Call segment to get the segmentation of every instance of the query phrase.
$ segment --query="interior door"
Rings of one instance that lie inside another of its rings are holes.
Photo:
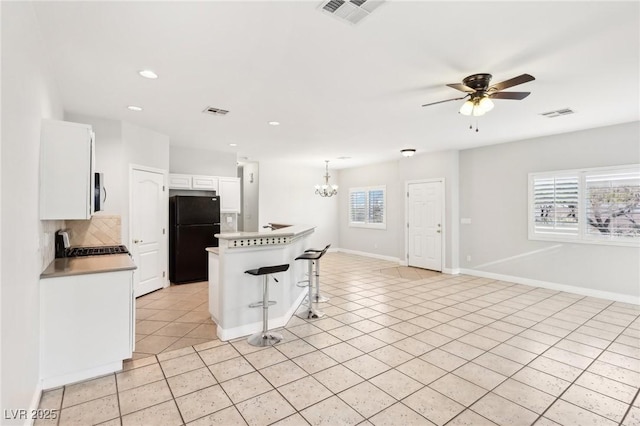
[[[167,216],[168,208],[164,185],[164,173],[133,168],[132,172],[131,219],[130,237],[131,235],[130,250],[134,261],[137,266],[134,276],[134,292],[136,297],[140,296],[163,287],[165,282],[167,260],[164,254],[165,238],[165,229],[168,222]]]
[[[408,230],[407,234],[408,242],[408,265],[442,272],[442,221],[443,215],[442,208],[443,182],[438,180],[433,182],[408,183]]]

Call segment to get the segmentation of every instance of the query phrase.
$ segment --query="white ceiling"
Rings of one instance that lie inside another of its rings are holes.
[[[35,2],[35,8],[66,111],[128,121],[170,136],[171,144],[231,152],[256,161],[275,158],[322,166],[326,158],[335,169],[399,158],[401,148],[416,148],[418,153],[478,146],[633,121],[640,117],[640,11],[638,2],[442,2],[389,0],[356,26],[319,12],[320,1],[98,2]],[[536,80],[507,90],[533,92],[523,101],[496,100],[494,110],[478,120],[479,133],[468,129],[477,122],[457,113],[462,100],[423,108],[421,104],[458,97],[464,94],[444,85],[482,71],[493,74],[495,83],[529,72]],[[577,113],[549,120],[539,113],[569,107]],[[227,116],[211,116],[200,112],[209,105],[231,111]],[[136,71],[150,68],[161,76],[156,80],[142,79]],[[129,112],[127,105],[140,105],[145,111]],[[283,123],[277,128],[266,123],[273,120]]]

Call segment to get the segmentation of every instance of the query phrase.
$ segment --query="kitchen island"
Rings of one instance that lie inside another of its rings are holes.
[[[289,270],[274,276],[278,281],[269,280],[269,299],[278,302],[269,308],[269,329],[285,326],[306,295],[306,289],[295,285],[304,279],[307,268],[306,262],[295,261],[295,258],[309,248],[309,238],[316,226],[304,225],[291,225],[257,232],[240,232],[215,234],[219,239],[219,248],[207,248],[209,259],[209,307],[212,319],[217,325],[217,334],[219,339],[224,341],[251,334],[262,329],[262,309],[250,308],[249,304],[262,300],[262,278],[245,274],[246,270],[281,264],[290,264]]]

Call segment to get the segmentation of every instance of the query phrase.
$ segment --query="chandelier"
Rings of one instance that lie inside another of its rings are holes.
[[[330,175],[328,173],[328,166],[329,160],[325,160],[326,166],[326,170],[324,178],[324,185],[315,185],[315,194],[319,195],[322,197],[330,197],[337,194],[338,186],[336,185],[330,185],[329,182]]]

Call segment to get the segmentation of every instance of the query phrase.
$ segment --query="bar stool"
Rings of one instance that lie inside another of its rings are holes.
[[[313,263],[319,259],[324,254],[321,252],[311,252],[307,251],[295,258],[295,260],[308,260],[308,279],[300,282],[308,282],[308,306],[307,311],[303,314],[299,314],[298,316],[305,319],[320,318],[326,314],[314,308],[312,303],[313,301]]]
[[[263,301],[250,304],[249,307],[262,307],[263,311],[263,331],[252,334],[247,340],[250,345],[263,347],[276,344],[282,340],[282,334],[268,332],[268,307],[277,303],[274,301],[269,301],[269,291],[268,280],[270,275],[279,272],[287,271],[289,267],[289,264],[281,264],[283,265],[268,266],[245,271],[245,273],[256,276],[264,276],[263,283]],[[273,279],[277,282],[279,281],[274,277]]]
[[[316,253],[321,253],[320,258],[314,261],[315,265],[316,292],[313,295],[313,302],[319,303],[328,302],[330,299],[327,297],[321,295],[320,290],[320,283],[319,279],[320,273],[320,259],[327,251],[330,248],[331,244],[328,244],[325,248],[321,250],[317,249],[311,249],[305,250],[305,253],[309,252]]]

